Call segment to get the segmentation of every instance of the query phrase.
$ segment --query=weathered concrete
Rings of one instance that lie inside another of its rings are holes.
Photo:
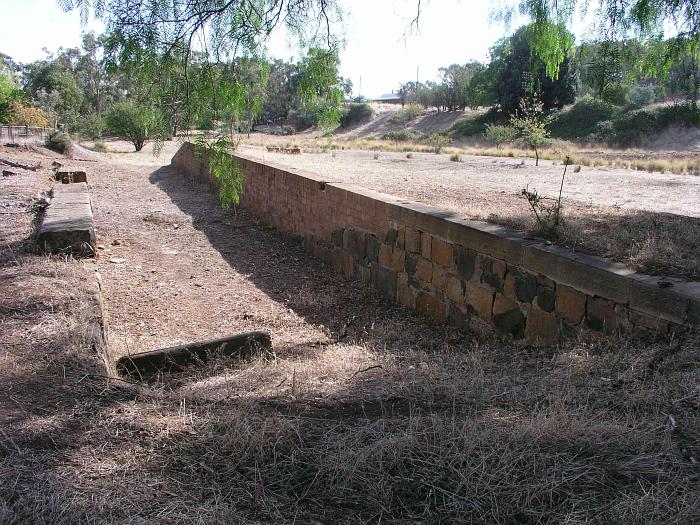
[[[270,334],[258,331],[239,334],[229,337],[208,341],[176,346],[158,350],[134,354],[120,358],[116,364],[117,373],[135,379],[148,379],[159,373],[175,371],[185,366],[205,362],[212,356],[235,356],[243,358],[262,350],[270,349],[272,345]]]
[[[92,255],[95,250],[95,238],[92,209],[87,187],[85,182],[72,184],[56,186],[53,191],[53,196],[38,232],[37,243],[41,250],[52,253],[71,253],[77,255]]]

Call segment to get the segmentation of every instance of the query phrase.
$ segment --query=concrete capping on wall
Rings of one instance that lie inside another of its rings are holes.
[[[241,154],[236,154],[247,180],[241,205],[278,230],[304,236],[306,250],[328,263],[346,277],[359,279],[387,297],[438,321],[464,326],[478,318],[533,344],[555,344],[562,335],[584,329],[614,334],[635,331],[668,332],[682,326],[700,326],[700,283],[638,274],[623,265],[600,258],[577,253],[530,238],[502,226],[460,218],[458,213],[380,193],[357,185],[327,181],[319,174],[262,162]],[[172,159],[172,167],[192,177],[215,185],[205,160],[197,155],[192,143],[185,143]]]

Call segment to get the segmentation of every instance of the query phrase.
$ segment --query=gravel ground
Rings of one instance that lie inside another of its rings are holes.
[[[262,160],[325,174],[329,181],[353,183],[393,195],[463,212],[471,218],[485,218],[494,213],[500,215],[526,210],[527,205],[520,196],[520,191],[527,187],[547,196],[556,197],[559,191],[563,167],[561,163],[543,160],[537,168],[531,159],[499,158],[463,155],[462,162],[449,161],[449,155],[441,154],[413,153],[409,160],[404,153],[382,152],[375,161],[374,152],[341,150],[330,153],[291,155],[267,152],[264,147],[243,145],[241,152]],[[700,218],[700,177],[685,175],[670,175],[604,167],[582,167],[580,173],[574,173],[570,167],[565,181],[563,196],[578,213],[590,205],[616,208],[620,210],[643,210],[671,213]]]

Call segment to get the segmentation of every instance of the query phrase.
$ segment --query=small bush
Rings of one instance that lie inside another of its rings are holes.
[[[45,145],[47,148],[62,154],[65,153],[68,148],[72,143],[69,135],[62,131],[53,131],[48,133],[45,139]]]
[[[450,144],[450,140],[449,137],[436,133],[432,133],[422,141],[426,144],[430,146],[435,154],[439,154],[441,152],[442,148]]]
[[[92,140],[96,140],[101,138],[105,127],[104,119],[100,115],[92,113],[81,118],[80,125],[80,134]]]
[[[315,119],[313,115],[309,112],[304,110],[293,110],[289,112],[289,116],[288,118],[292,126],[298,131],[306,130],[311,127],[315,124]]]
[[[9,103],[9,111],[11,116],[10,123],[14,125],[23,125],[33,127],[48,127],[49,123],[48,119],[44,111],[38,108],[28,106],[17,100]]]
[[[450,161],[455,162],[461,162],[462,160],[461,156],[457,153],[454,153],[449,157]]]
[[[95,140],[93,145],[92,150],[103,153],[107,152],[107,148],[105,142],[99,139],[98,139],[96,140]]]
[[[417,117],[422,114],[422,107],[416,104],[409,104],[400,110],[391,115],[388,119],[389,123],[400,124],[405,124],[413,120]]]
[[[518,134],[516,129],[512,126],[491,124],[486,124],[486,128],[484,134],[485,138],[496,145],[498,150],[504,143],[508,143],[514,141],[517,137]]]
[[[655,99],[655,90],[653,86],[640,86],[636,85],[629,90],[628,99],[631,106],[640,108],[651,104]]]
[[[362,123],[370,119],[374,112],[368,103],[350,103],[344,110],[340,118],[340,123],[341,127],[348,127]]]
[[[411,153],[407,153],[406,156],[407,159],[409,159],[413,158],[413,154]]]
[[[399,142],[410,141],[420,141],[424,136],[420,131],[412,129],[407,129],[405,130],[395,131],[391,131],[384,134],[382,138],[385,140],[390,140]]]
[[[618,83],[612,83],[605,86],[601,94],[602,100],[611,104],[618,106],[625,106],[628,102],[628,97],[629,89],[628,87]]]

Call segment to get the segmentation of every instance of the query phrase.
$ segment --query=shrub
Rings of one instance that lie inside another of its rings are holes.
[[[130,100],[115,104],[108,113],[106,119],[108,128],[117,136],[131,142],[134,146],[136,151],[140,151],[149,140],[162,141],[165,135],[165,129],[161,114],[154,107],[139,105]]]
[[[435,154],[439,154],[441,152],[442,148],[450,144],[450,140],[449,137],[436,133],[432,133],[422,141],[430,146]]]
[[[587,137],[595,133],[600,123],[612,119],[620,110],[610,103],[588,97],[583,97],[568,109],[557,112],[552,115],[551,123],[549,127],[552,137],[568,140]]]
[[[638,107],[643,107],[652,103],[655,99],[655,90],[653,86],[643,86],[635,85],[629,90],[628,99],[631,106]]]
[[[49,127],[49,122],[47,116],[41,109],[24,105],[22,102],[16,100],[9,103],[9,111],[11,124],[18,125],[23,125],[33,127]]]
[[[80,134],[92,140],[96,140],[102,137],[102,134],[104,130],[104,120],[99,114],[92,113],[81,118],[80,127]]]
[[[95,140],[92,148],[94,151],[103,153],[107,152],[107,148],[105,142],[100,139],[96,139],[98,140]]]
[[[449,157],[450,161],[455,162],[460,162],[462,161],[461,157],[458,153],[454,153]]]
[[[423,135],[420,131],[412,129],[405,129],[407,130],[392,131],[385,133],[382,138],[385,140],[390,140],[399,142],[408,141],[418,141],[422,139]]]
[[[485,133],[487,124],[497,124],[501,123],[508,124],[504,115],[493,108],[484,113],[462,119],[457,121],[450,127],[449,132],[451,136],[469,136],[482,135]]]
[[[611,83],[604,87],[601,94],[601,99],[606,102],[619,106],[625,106],[628,102],[628,96],[629,88],[619,83]]]
[[[397,111],[388,118],[388,122],[396,124],[405,124],[409,122],[419,116],[423,112],[422,107],[416,104],[408,104],[402,109]]]
[[[45,146],[50,149],[57,152],[62,154],[65,153],[68,148],[71,144],[71,140],[69,135],[62,131],[53,131],[48,133],[45,139]]]
[[[293,110],[289,112],[288,118],[292,126],[298,131],[306,130],[311,127],[315,124],[315,120],[313,115],[309,112],[305,110],[301,109],[299,110]]]
[[[486,124],[486,126],[484,134],[485,138],[496,145],[497,149],[501,147],[502,144],[511,142],[517,138],[518,133],[516,129],[512,126],[492,124]]]
[[[595,137],[599,140],[615,146],[627,147],[641,144],[648,138],[672,126],[681,127],[700,127],[700,109],[691,103],[684,103],[658,107],[651,109],[640,109],[624,113],[611,120],[599,124]]]
[[[341,127],[349,127],[366,121],[370,119],[374,112],[368,103],[351,103],[343,111],[340,118],[340,123]]]

